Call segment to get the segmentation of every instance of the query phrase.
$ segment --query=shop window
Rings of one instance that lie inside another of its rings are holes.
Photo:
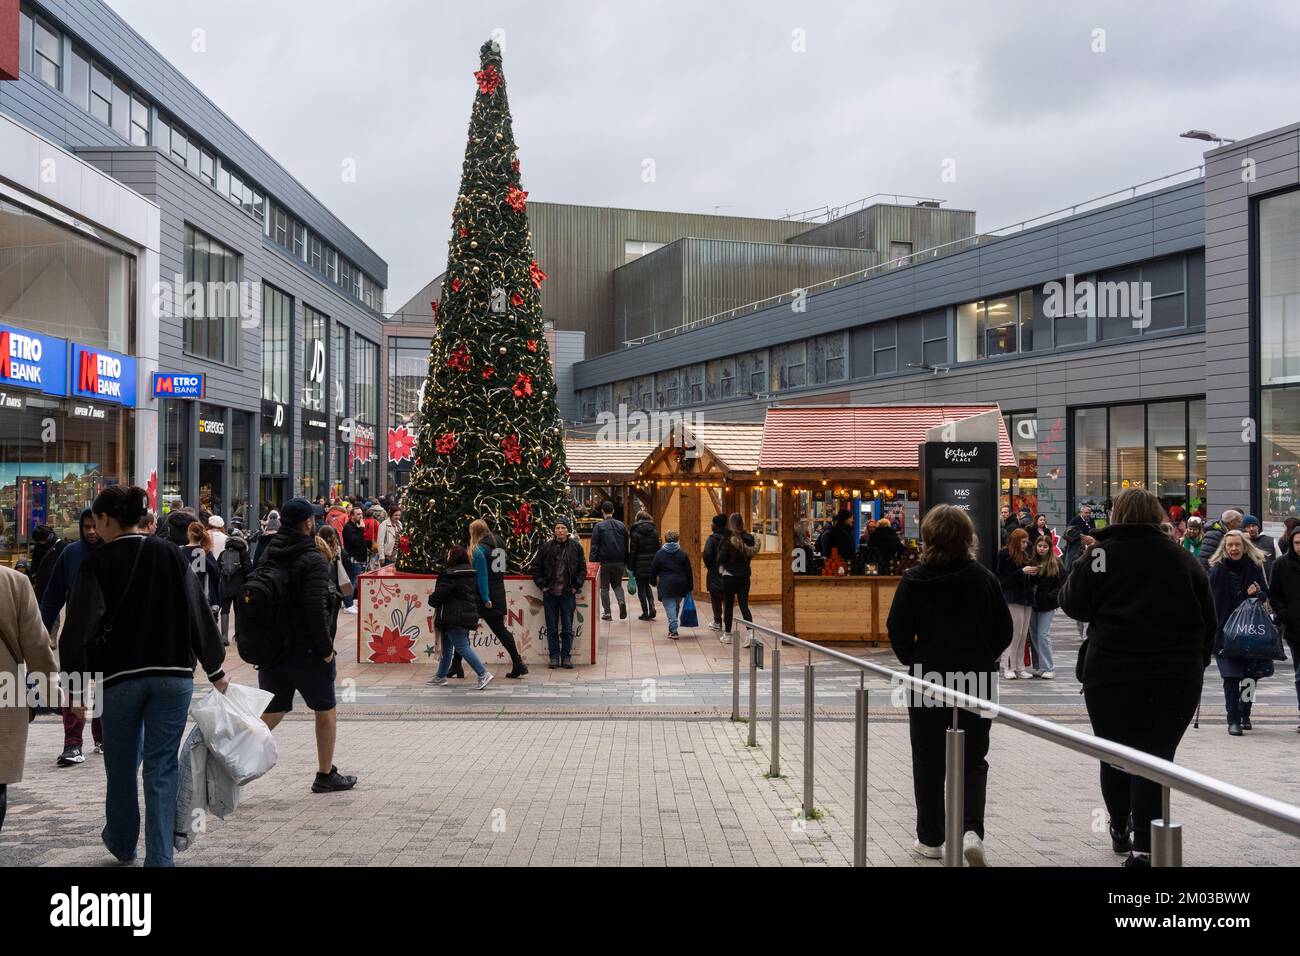
[[[771,391],[776,391],[801,387],[807,384],[807,348],[805,342],[801,341],[777,347],[772,351],[771,380]]]
[[[149,122],[150,108],[147,102],[140,97],[133,94],[131,102],[131,127],[130,136],[132,144],[138,146],[150,146],[149,131]]]
[[[873,375],[889,374],[897,371],[897,329],[896,324],[893,320],[877,324],[872,329]]]
[[[90,62],[88,56],[80,49],[74,46],[71,51],[68,76],[66,94],[81,110],[88,112],[90,108],[89,104],[90,82]]]
[[[290,347],[293,317],[293,303],[289,297],[273,287],[264,284],[262,300],[262,346],[261,350],[262,382],[261,399],[265,401],[280,404],[288,403],[291,399],[289,378],[290,366]]]
[[[37,17],[34,21],[34,50],[33,71],[42,82],[57,91],[60,87],[62,64],[62,41],[59,33]]]
[[[129,140],[131,136],[131,97],[130,90],[120,82],[114,82],[111,97],[111,124],[114,130],[122,137]]]
[[[230,249],[187,224],[185,231],[184,347],[186,352],[232,365],[237,363],[237,343],[241,306],[239,257]]]
[[[1206,492],[1205,479],[1205,402],[1201,399],[1077,409],[1073,413],[1073,510],[1087,504],[1105,511],[1118,493],[1129,488],[1144,488],[1156,495],[1167,508],[1177,504],[1189,510],[1203,510]]]

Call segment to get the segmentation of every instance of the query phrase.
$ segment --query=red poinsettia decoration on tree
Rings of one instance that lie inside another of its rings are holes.
[[[520,162],[517,158],[512,161],[511,165],[513,171],[517,173],[520,171]]]
[[[511,186],[506,195],[505,201],[515,212],[524,212],[526,208],[526,199],[529,193],[521,189],[517,186]]]
[[[532,508],[530,503],[525,502],[520,505],[518,509],[507,513],[512,523],[512,534],[517,535],[522,535],[530,533],[532,529]]]
[[[453,278],[450,284],[450,288],[452,293],[458,292],[462,286],[462,281],[458,278]]]
[[[501,440],[501,447],[504,455],[507,461],[512,464],[520,464],[522,460],[522,450],[518,435],[512,434]]]
[[[538,343],[536,339],[531,339],[527,341],[526,346],[529,352],[536,353],[538,349]]]
[[[478,89],[481,94],[490,95],[494,93],[500,85],[502,77],[494,65],[488,65],[487,67],[474,73],[478,85]]]
[[[511,295],[511,305],[517,308],[520,307],[525,303],[523,298],[517,291]]]
[[[530,264],[529,270],[531,280],[534,286],[539,288],[544,280],[547,278],[547,274],[542,270],[535,259]]]
[[[447,366],[456,371],[464,372],[468,370],[470,364],[470,360],[468,352],[463,345],[458,345],[447,359]]]
[[[404,534],[399,537],[398,542],[399,551],[404,555],[410,553],[410,540],[409,535]]]
[[[520,372],[513,386],[513,393],[517,398],[521,398],[533,395],[532,381],[531,376]]]
[[[459,228],[458,234],[462,238],[468,238],[469,233],[466,227],[463,226]]]
[[[548,455],[542,459],[542,465],[543,469],[549,469],[553,461],[552,457]]]
[[[457,443],[456,434],[450,431],[439,436],[435,443],[435,451],[439,454],[446,455],[451,453],[455,448]]]
[[[416,438],[414,431],[406,425],[388,429],[388,462],[397,463],[410,460],[412,456]]]
[[[494,367],[490,365],[485,365],[482,369],[482,378],[486,380],[491,378],[495,371]]]
[[[401,634],[396,628],[384,627],[380,635],[372,636],[369,641],[370,654],[369,661],[376,663],[410,663],[416,658],[413,650],[414,640]]]

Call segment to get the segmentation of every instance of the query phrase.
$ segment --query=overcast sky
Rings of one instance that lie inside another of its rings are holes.
[[[397,308],[443,267],[481,43],[499,30],[504,37],[504,64],[524,180],[533,200],[758,216],[843,204],[879,191],[931,196],[977,211],[979,229],[989,230],[1200,163],[1204,144],[1177,138],[1191,127],[1240,138],[1300,120],[1295,61],[1300,44],[1300,3],[1259,0],[1253,3],[1171,2],[790,2],[429,2],[425,0],[109,0],[115,9],[389,263],[389,309]],[[346,160],[356,160],[356,182],[346,182],[340,171]],[[645,160],[654,161],[653,183],[642,178]]]

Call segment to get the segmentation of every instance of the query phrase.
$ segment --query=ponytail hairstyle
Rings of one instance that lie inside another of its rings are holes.
[[[104,489],[94,500],[91,510],[94,515],[103,516],[115,520],[124,532],[134,531],[149,508],[147,493],[139,486],[129,486],[113,485]]]
[[[197,521],[193,521],[187,527],[187,537],[191,545],[199,546],[206,552],[211,551],[211,537],[208,529],[201,523]]]

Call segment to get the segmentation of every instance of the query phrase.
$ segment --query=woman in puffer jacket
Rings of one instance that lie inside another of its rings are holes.
[[[653,620],[656,616],[656,609],[654,592],[651,585],[651,565],[660,547],[660,535],[649,514],[643,510],[636,514],[636,520],[630,530],[629,570],[635,577],[642,610],[639,620]]]
[[[457,545],[449,549],[445,568],[438,574],[435,588],[429,598],[429,607],[436,609],[435,628],[442,633],[441,658],[437,673],[428,683],[436,685],[445,685],[453,654],[457,652],[471,667],[478,676],[477,689],[483,690],[494,676],[485,668],[469,643],[469,634],[477,629],[480,620],[476,572],[464,547]]]

